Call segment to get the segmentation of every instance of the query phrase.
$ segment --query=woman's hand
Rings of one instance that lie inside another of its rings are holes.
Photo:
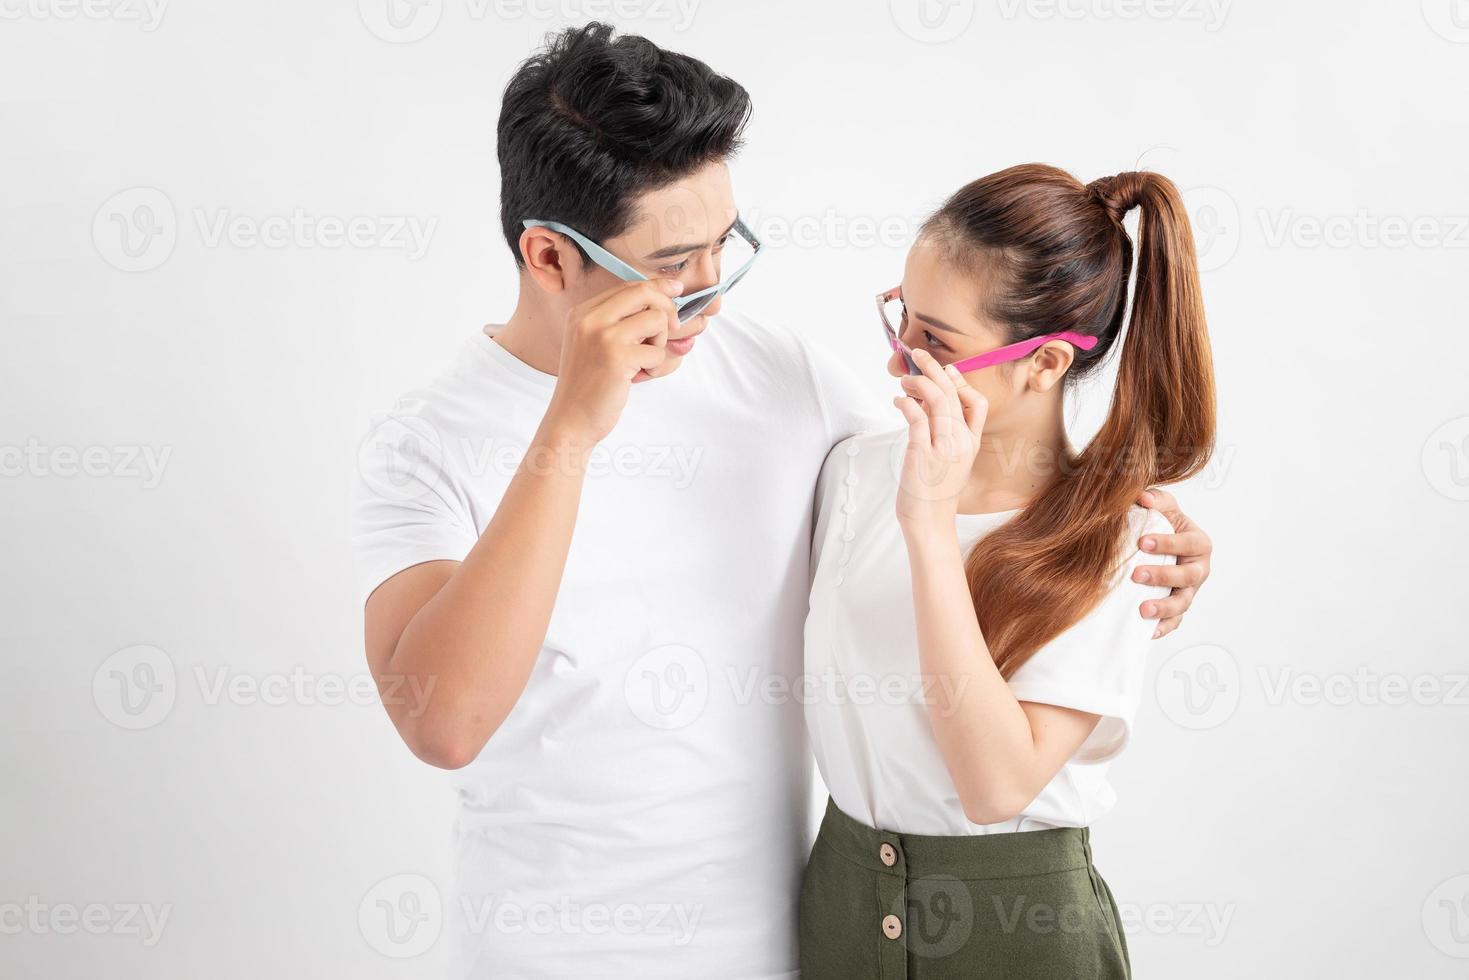
[[[959,498],[969,479],[979,447],[988,405],[986,399],[952,367],[943,367],[924,350],[915,350],[912,355],[923,375],[903,377],[900,382],[904,393],[893,401],[908,423],[908,438],[901,469],[896,513],[905,533],[942,528],[952,536]]]

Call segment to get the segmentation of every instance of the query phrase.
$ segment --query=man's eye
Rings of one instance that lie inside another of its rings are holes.
[[[717,253],[723,250],[729,239],[729,235],[727,233],[726,235],[717,240],[712,249],[713,252]]]
[[[676,264],[662,267],[656,271],[664,275],[675,275],[685,270],[690,260],[686,259]]]

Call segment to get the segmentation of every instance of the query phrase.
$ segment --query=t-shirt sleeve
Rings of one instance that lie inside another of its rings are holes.
[[[478,538],[466,505],[445,469],[442,443],[434,425],[421,415],[395,410],[377,416],[359,450],[353,484],[351,545],[354,555],[360,599],[364,602],[378,586],[402,570],[430,560],[463,560]]]
[[[890,404],[864,387],[843,363],[813,347],[803,339],[797,339],[808,365],[817,401],[827,432],[828,444],[834,446],[850,436],[865,432],[886,431],[901,426],[902,419]]]
[[[1101,763],[1115,758],[1126,747],[1145,686],[1145,663],[1156,621],[1142,619],[1138,609],[1143,602],[1168,596],[1168,588],[1133,582],[1133,571],[1143,565],[1171,564],[1175,559],[1136,550],[1136,539],[1145,533],[1172,534],[1172,527],[1159,512],[1136,510],[1131,522],[1129,548],[1134,552],[1123,565],[1118,577],[1105,597],[1082,619],[1037,652],[1011,676],[1009,684],[1017,700],[1061,706],[1100,715],[1101,720],[1070,761],[1080,763]]]

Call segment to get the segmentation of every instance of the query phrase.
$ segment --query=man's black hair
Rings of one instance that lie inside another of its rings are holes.
[[[639,35],[614,36],[613,27],[595,22],[549,35],[546,46],[523,63],[506,87],[498,127],[498,154],[501,171],[501,217],[503,232],[518,265],[522,264],[518,243],[525,219],[557,220],[600,242],[624,232],[631,223],[635,197],[683,178],[707,163],[725,159],[736,151],[752,106],[745,88],[689,56],[665,50]]]

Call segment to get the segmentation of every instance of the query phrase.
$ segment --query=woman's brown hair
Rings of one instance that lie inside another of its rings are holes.
[[[924,226],[925,237],[945,245],[961,269],[987,268],[995,285],[982,315],[1009,331],[1005,344],[1064,330],[1099,338],[1091,352],[1077,350],[1067,383],[1092,373],[1121,342],[1116,384],[1107,418],[1088,446],[1067,458],[1055,477],[1018,515],[979,541],[966,560],[966,573],[983,633],[1001,674],[1008,678],[1037,650],[1081,618],[1111,587],[1130,548],[1128,512],[1141,491],[1153,485],[1181,480],[1201,471],[1211,453],[1215,427],[1215,396],[1212,364],[1192,234],[1181,196],[1171,181],[1152,172],[1126,172],[1085,185],[1061,169],[1030,163],[976,180],[955,193]],[[1133,207],[1139,208],[1137,273],[1130,319],[1123,330],[1134,248],[1122,220]]]

